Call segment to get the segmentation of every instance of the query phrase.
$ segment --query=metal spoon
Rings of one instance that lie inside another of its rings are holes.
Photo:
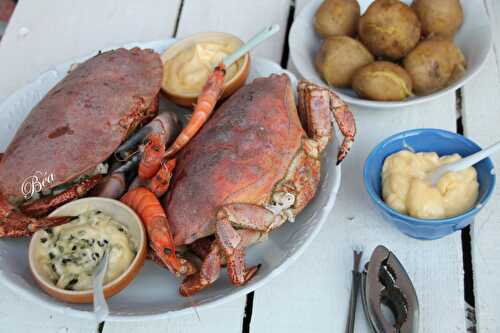
[[[280,30],[279,24],[275,24],[265,28],[254,36],[238,49],[234,52],[230,54],[223,59],[223,63],[226,68],[230,66],[245,54],[258,45],[276,33]]]
[[[444,165],[434,170],[432,174],[428,175],[427,179],[434,185],[438,182],[440,178],[448,172],[457,172],[469,167],[490,156],[496,152],[500,150],[500,142],[498,142],[486,148],[464,158],[452,163]]]
[[[97,326],[104,321],[109,314],[109,308],[104,295],[103,284],[105,275],[107,271],[109,259],[109,248],[107,247],[93,274],[93,297],[94,313],[96,317],[97,322]]]

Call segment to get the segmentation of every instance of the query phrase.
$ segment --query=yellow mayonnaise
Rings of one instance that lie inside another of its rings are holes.
[[[109,260],[104,282],[111,282],[128,269],[136,254],[136,246],[133,242],[126,227],[114,220],[109,216],[97,211],[88,211],[69,223],[45,230],[36,249],[36,259],[43,275],[54,283],[59,288],[69,290],[87,290],[92,289],[93,275],[94,271],[107,250],[109,251]]]
[[[199,42],[181,51],[176,55],[165,62],[164,67],[163,87],[170,93],[181,95],[198,95],[202,89],[214,67],[221,63],[224,58],[235,51],[241,46],[241,42],[234,38],[227,38],[221,37],[204,42]],[[229,66],[226,70],[225,81],[231,80],[237,73],[241,65],[241,60]]]
[[[415,153],[405,150],[388,156],[384,163],[382,173],[382,195],[385,202],[392,208],[401,213],[423,219],[440,219],[460,215],[473,207],[477,200],[479,187],[476,170],[472,167],[458,172],[450,172],[441,177],[434,187],[426,178],[436,169],[442,165],[454,162],[462,158],[457,154],[439,157],[435,152],[421,153]]]

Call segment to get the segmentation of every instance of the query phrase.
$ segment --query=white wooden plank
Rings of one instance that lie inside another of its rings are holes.
[[[196,32],[207,31],[223,31],[233,33],[243,40],[247,40],[264,27],[272,24],[277,23],[281,26],[281,31],[271,39],[262,44],[252,52],[252,54],[264,57],[280,62],[284,43],[285,30],[288,16],[290,0],[270,0],[234,1],[228,0],[224,1],[216,0],[186,0],[184,6],[181,16],[177,37],[183,37]]]
[[[500,248],[499,242],[500,236],[500,190],[498,186],[490,202],[476,218],[471,229],[473,276],[477,326],[478,332],[500,332],[500,322],[498,317],[500,313],[500,292],[498,288],[498,281],[500,274],[500,259],[498,255]],[[483,146],[488,145],[500,140],[499,126],[500,122],[500,106],[497,101],[500,94],[500,70],[498,66],[500,59],[500,4],[496,1],[486,1],[494,36],[494,50],[488,58],[484,70],[468,84],[463,88],[463,121],[465,134]],[[493,159],[496,166],[500,165],[500,156],[496,155]]]
[[[354,246],[361,245],[365,251],[364,262],[377,244],[384,244],[396,254],[405,266],[417,290],[421,308],[420,332],[465,332],[463,284],[462,252],[460,234],[456,233],[443,239],[434,241],[419,241],[403,235],[382,220],[371,204],[363,186],[362,169],[365,158],[377,143],[391,134],[411,128],[434,127],[455,131],[455,99],[453,93],[433,102],[412,108],[397,110],[362,110],[353,108],[357,122],[359,133],[351,154],[343,166],[343,176],[341,190],[329,220],[313,244],[291,268],[255,294],[251,329],[256,332],[341,332],[345,329],[351,281],[352,251]],[[359,300],[355,332],[369,332]],[[307,1],[301,0],[297,2],[296,15]]]
[[[145,41],[171,37],[175,26],[180,0],[159,1],[155,0],[128,1],[112,0],[105,1],[95,0],[81,1],[77,0],[55,1],[21,0],[0,44],[0,54],[2,73],[10,73],[0,83],[0,96],[8,96],[15,90],[29,82],[52,66],[76,57],[88,54],[106,46],[117,46],[134,41]]]
[[[86,320],[73,318],[46,310],[37,305],[30,303],[16,295],[6,288],[2,288],[0,300],[0,332],[31,333],[35,332],[44,333],[90,333],[95,331],[96,327],[96,323],[91,320]]]
[[[154,320],[133,322],[129,323],[107,322],[104,327],[103,333],[121,333],[126,331],[131,332],[149,332],[182,333],[187,332],[191,333],[232,332],[241,332],[242,328],[242,322],[245,304],[244,299],[240,299],[220,306],[216,308],[205,310],[198,310],[199,316],[185,316],[168,320]]]

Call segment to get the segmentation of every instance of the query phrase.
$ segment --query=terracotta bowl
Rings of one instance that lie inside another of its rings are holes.
[[[116,221],[127,227],[134,242],[137,246],[137,254],[128,269],[117,278],[104,286],[104,292],[106,299],[123,290],[133,279],[137,274],[143,265],[146,257],[147,243],[146,232],[140,219],[134,211],[122,203],[116,200],[106,198],[94,197],[90,197],[73,201],[56,209],[48,216],[75,216],[80,214],[89,209],[99,210],[112,217]],[[41,273],[39,265],[35,259],[36,244],[40,241],[41,232],[36,232],[31,239],[29,247],[29,266],[36,282],[46,293],[62,301],[73,303],[93,303],[93,297],[92,290],[78,291],[65,290],[57,287]]]
[[[198,42],[215,40],[221,37],[235,39],[243,46],[243,41],[236,36],[228,33],[220,32],[204,32],[202,33],[198,33],[177,41],[164,52],[161,57],[164,64],[182,51],[191,47]],[[244,84],[249,74],[250,66],[250,56],[249,52],[239,59],[240,65],[239,69],[235,76],[225,83],[224,91],[222,99],[228,97],[232,94]],[[179,105],[187,107],[192,107],[196,102],[198,94],[180,94],[170,91],[163,84],[162,90],[166,95],[168,99]]]

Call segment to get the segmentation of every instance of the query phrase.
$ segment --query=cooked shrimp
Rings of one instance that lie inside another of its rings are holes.
[[[203,88],[201,93],[198,97],[196,106],[189,122],[166,152],[165,157],[172,157],[190,141],[208,119],[215,107],[223,92],[225,71],[224,65],[222,63],[216,67],[209,77]]]
[[[152,192],[145,188],[139,187],[125,194],[121,199],[122,202],[134,210],[140,217],[146,228],[150,242],[150,245],[156,255],[172,273],[178,276],[192,274],[195,270],[194,266],[185,259],[177,257],[175,245],[166,214],[160,202]]]
[[[176,164],[176,160],[172,159],[167,162],[162,164],[159,170],[155,176],[149,180],[148,189],[155,194],[158,198],[164,195],[168,189],[172,175],[174,169]]]

